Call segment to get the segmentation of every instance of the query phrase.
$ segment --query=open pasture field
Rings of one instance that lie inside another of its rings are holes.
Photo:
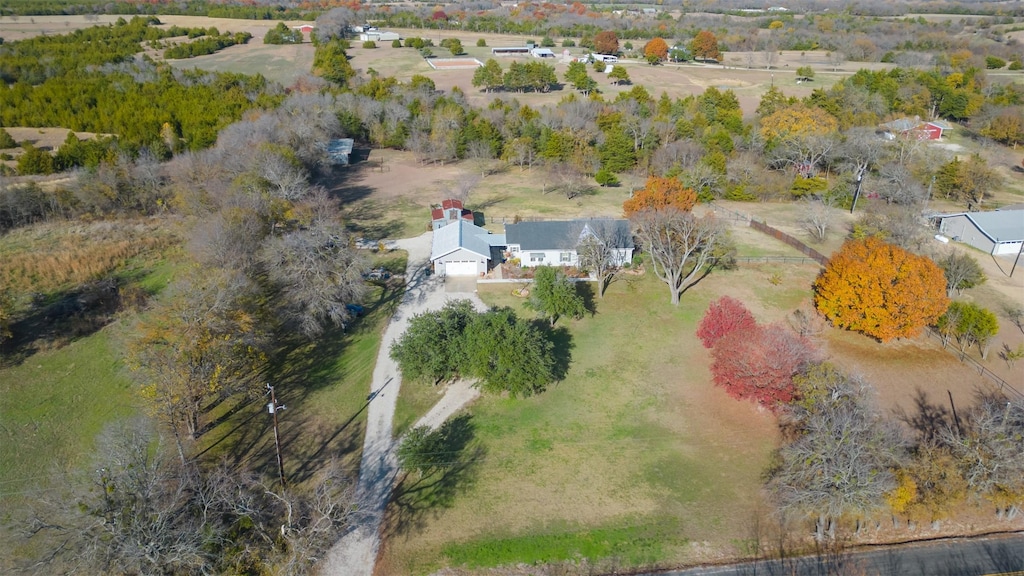
[[[632,81],[632,85],[616,85],[604,75],[591,70],[590,74],[598,83],[599,90],[606,99],[614,100],[618,93],[631,91],[633,85],[642,85],[656,98],[663,92],[674,98],[701,94],[709,87],[734,90],[746,115],[751,117],[756,110],[761,94],[774,84],[790,96],[805,97],[817,88],[827,87],[845,75],[851,74],[861,67],[885,68],[891,65],[866,63],[846,63],[833,73],[824,52],[806,52],[784,51],[773,70],[764,70],[759,52],[753,55],[753,67],[748,69],[746,53],[727,53],[723,65],[690,63],[653,66],[634,60],[621,60],[620,64],[626,67]],[[359,42],[354,42],[349,52],[353,67],[366,71],[371,68],[387,76],[393,76],[404,82],[417,73],[432,78],[439,89],[447,90],[459,86],[474,105],[484,106],[495,98],[516,99],[535,107],[556,103],[573,91],[569,85],[547,93],[486,93],[472,86],[473,69],[457,70],[434,70],[419,56],[418,51],[407,48],[392,48],[389,43],[379,43],[377,48],[364,50]],[[451,34],[447,32],[439,38],[454,37],[461,40],[468,56],[484,61],[491,57],[491,47],[523,45],[522,37],[472,34]],[[796,82],[795,68],[810,65],[817,73],[814,81],[800,84]],[[561,82],[569,65],[561,60],[561,48],[554,48],[557,58],[545,61],[553,66]],[[440,40],[435,31],[410,30],[398,29],[404,37],[417,36],[431,38],[437,46]],[[447,49],[436,46],[431,50],[439,57],[449,57]],[[496,57],[505,69],[517,58]],[[488,47],[475,47],[476,37],[484,37]],[[586,50],[571,48],[573,56],[586,54]]]

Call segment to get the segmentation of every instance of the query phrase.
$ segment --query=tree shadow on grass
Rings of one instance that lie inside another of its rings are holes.
[[[589,281],[580,281],[575,283],[575,288],[577,295],[583,299],[584,309],[592,318],[597,313],[596,298],[596,293],[594,287],[594,283]]]
[[[389,213],[389,207],[383,203],[372,200],[366,200],[352,205],[346,214],[346,228],[353,234],[367,238],[377,239],[393,237],[399,235],[404,227],[404,221],[395,218],[385,219]],[[346,205],[350,205],[352,200],[342,200]]]
[[[422,456],[430,461],[422,473],[410,471],[402,475],[393,492],[388,524],[385,529],[388,535],[403,534],[423,528],[428,514],[451,506],[458,494],[471,487],[475,480],[479,462],[485,457],[485,449],[475,442],[475,427],[470,414],[461,414],[444,423],[439,429],[431,433],[430,453]]]
[[[936,439],[939,434],[950,426],[952,422],[950,410],[943,404],[931,403],[927,394],[921,387],[915,387],[914,404],[913,410],[909,411],[900,405],[893,410],[897,419],[907,425],[917,436],[920,442],[928,443]]]
[[[97,332],[113,321],[117,312],[129,305],[140,305],[149,296],[135,289],[129,293],[124,290],[125,282],[132,279],[108,278],[84,284],[74,289],[58,293],[46,298],[39,297],[28,314],[19,319],[10,326],[12,338],[0,345],[0,368],[19,365],[39,351],[60,348]]]
[[[552,361],[552,376],[556,382],[564,380],[571,365],[572,357],[572,351],[575,346],[571,332],[564,326],[551,327],[546,319],[536,319],[531,322],[544,336],[551,345]]]

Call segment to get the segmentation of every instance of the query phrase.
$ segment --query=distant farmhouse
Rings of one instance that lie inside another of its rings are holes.
[[[905,117],[886,123],[880,125],[879,127],[889,140],[894,139],[898,136],[908,137],[920,140],[940,140],[944,132],[952,130],[952,126],[944,122],[938,120],[932,121],[922,121],[918,116],[913,118]]]
[[[1024,244],[1024,209],[1013,209],[982,212],[967,212],[936,216],[940,220],[939,233],[955,241],[962,242],[991,255],[1001,255],[1018,254]]]
[[[395,40],[401,40],[401,37],[398,33],[374,29],[372,30],[359,33],[359,40],[365,42],[369,41],[378,42],[391,42]]]

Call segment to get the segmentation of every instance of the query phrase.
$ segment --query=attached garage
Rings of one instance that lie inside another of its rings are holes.
[[[448,276],[476,277],[485,274],[488,269],[488,263],[491,258],[492,241],[504,242],[504,237],[499,238],[488,231],[460,218],[435,230],[433,236],[431,260],[436,274]]]
[[[444,262],[444,275],[449,276],[475,276],[479,274],[478,270],[479,266],[478,262],[458,261],[454,262]]]

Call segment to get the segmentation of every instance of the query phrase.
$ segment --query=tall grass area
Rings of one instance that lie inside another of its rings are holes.
[[[708,367],[710,356],[695,337],[696,325],[710,300],[726,293],[755,304],[754,311],[761,321],[779,320],[807,295],[816,266],[786,266],[777,285],[770,281],[770,267],[744,266],[737,270],[716,272],[685,293],[678,308],[668,303],[668,290],[649,273],[643,277],[620,275],[596,306],[596,313],[577,321],[558,321],[570,331],[572,363],[566,378],[541,394],[524,400],[485,395],[469,408],[481,453],[461,474],[450,501],[410,516],[410,503],[392,510],[392,532],[381,565],[390,574],[425,574],[446,566],[489,566],[587,558],[591,565],[648,568],[739,554],[761,502],[761,474],[777,441],[775,417],[750,403],[736,401],[712,385]],[[490,304],[515,307],[523,316],[532,315],[512,293],[510,284],[477,285],[481,297]]]
[[[15,230],[6,235],[0,243],[0,258],[4,262],[0,269],[0,286],[5,286],[16,294],[40,293],[48,295],[134,268],[147,268],[156,265],[163,251],[178,242],[173,226],[142,221],[138,222],[119,221],[88,223],[51,223]]]

